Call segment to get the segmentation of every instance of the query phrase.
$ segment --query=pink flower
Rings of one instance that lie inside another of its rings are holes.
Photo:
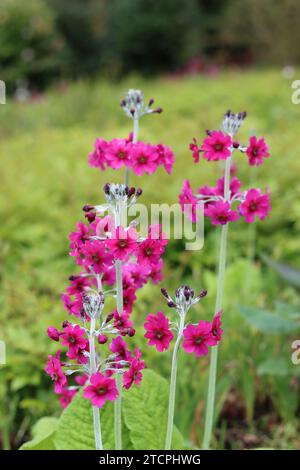
[[[132,263],[127,263],[129,264],[124,265],[122,270],[123,280],[123,288],[126,289],[133,287],[136,289],[140,288],[146,283],[149,276],[151,272],[151,268],[147,265]]]
[[[189,148],[192,152],[192,156],[194,160],[194,163],[198,163],[199,161],[199,155],[201,151],[201,150],[198,146],[198,144],[196,138],[193,138],[193,142],[189,145]]]
[[[251,136],[249,140],[249,145],[247,148],[246,153],[248,157],[250,166],[254,166],[254,165],[258,166],[262,165],[263,161],[263,158],[266,158],[270,156],[269,151],[268,145],[266,143],[264,138],[257,139],[255,136]]]
[[[245,218],[246,222],[250,223],[254,222],[256,215],[261,219],[259,220],[264,220],[267,215],[269,214],[270,210],[270,198],[269,193],[261,194],[260,189],[251,189],[247,191],[245,200],[239,207],[241,213]]]
[[[62,300],[64,307],[69,313],[74,315],[79,318],[86,315],[83,308],[82,301],[81,297],[75,298],[77,299],[73,301],[69,295],[63,293],[62,296]]]
[[[55,393],[58,394],[62,393],[62,391],[67,384],[67,380],[65,375],[62,370],[61,366],[60,355],[60,351],[57,351],[56,355],[55,356],[49,355],[48,358],[48,362],[45,368],[45,372],[49,375],[54,382],[55,385],[54,388]]]
[[[179,195],[179,204],[181,205],[182,211],[186,213],[192,222],[196,222],[197,218],[197,207],[198,201],[196,197],[194,196],[189,180],[184,180],[182,191]]]
[[[241,183],[237,177],[235,175],[230,181],[230,186],[231,196],[233,196],[238,193],[241,187]],[[216,193],[219,195],[224,196],[224,177],[223,177],[219,179],[217,183],[217,189]]]
[[[96,274],[103,273],[112,262],[112,256],[108,253],[104,242],[96,240],[86,243],[82,250],[82,253],[85,257],[83,263],[87,268],[92,267]]]
[[[116,310],[114,313],[114,326],[119,332],[122,336],[125,336],[130,331],[132,327],[132,323],[129,319],[129,314],[125,312],[124,312],[120,315]]]
[[[90,384],[84,389],[83,394],[84,397],[91,400],[92,405],[100,408],[104,405],[106,401],[115,401],[118,396],[118,392],[115,380],[105,376],[99,372],[98,372],[91,375],[90,380]]]
[[[118,259],[124,261],[128,260],[129,256],[136,250],[138,236],[136,230],[130,227],[126,232],[122,226],[117,226],[115,233],[114,238],[108,239],[107,242],[107,246],[109,250],[115,259]]]
[[[168,174],[171,174],[175,159],[174,154],[171,148],[167,146],[161,145],[163,144],[159,144],[156,146],[157,154],[157,164],[159,165],[163,165]]]
[[[164,251],[164,243],[160,240],[154,240],[147,238],[142,242],[138,245],[137,252],[137,262],[145,266],[154,265],[159,262],[160,258]]]
[[[60,332],[54,327],[50,326],[49,328],[48,326],[47,333],[49,338],[55,341],[59,341],[60,337]]]
[[[146,330],[145,338],[149,339],[148,343],[150,346],[154,345],[159,352],[163,352],[163,351],[168,349],[171,342],[174,336],[169,326],[169,321],[167,317],[159,310],[156,315],[150,313],[146,318],[146,322],[144,326]]]
[[[59,399],[61,406],[64,409],[68,406],[74,397],[77,392],[77,390],[76,389],[68,388],[64,388],[62,391],[61,396]]]
[[[77,231],[73,232],[69,235],[71,242],[70,246],[71,250],[70,254],[71,256],[80,257],[80,250],[89,238],[90,237],[89,228],[80,221],[77,225]]]
[[[107,162],[105,157],[107,146],[108,145],[106,141],[100,138],[97,138],[94,145],[94,151],[89,154],[89,158],[88,162],[90,166],[95,167],[100,167],[102,171],[105,169],[105,165]]]
[[[126,343],[125,342],[121,337],[122,336],[119,336],[115,338],[111,342],[109,350],[116,355],[115,360],[116,361],[129,361],[131,358],[131,354],[127,347]]]
[[[81,349],[85,349],[87,343],[87,339],[85,337],[85,330],[79,327],[79,325],[69,325],[64,328],[64,332],[60,336],[62,340],[62,345],[66,345],[69,349],[67,355],[71,359],[77,358],[78,352]]]
[[[231,154],[230,148],[232,144],[231,136],[225,134],[221,131],[212,131],[209,136],[204,139],[201,149],[203,152],[203,157],[209,161],[213,161],[226,160]]]
[[[208,354],[208,346],[213,346],[215,341],[211,332],[212,326],[210,322],[202,320],[200,320],[198,324],[194,325],[190,324],[184,329],[183,334],[184,338],[183,345],[184,350],[189,354],[194,354],[198,357]]]
[[[217,345],[221,339],[222,337],[223,331],[221,328],[222,323],[221,321],[221,317],[222,311],[218,311],[220,312],[217,312],[213,319],[211,327],[211,331],[213,339],[215,342],[216,343],[212,345]]]
[[[75,382],[80,386],[81,386],[85,385],[88,379],[88,374],[84,374],[82,375],[77,375],[75,378]]]
[[[144,360],[140,360],[141,356],[141,352],[137,347],[135,350],[135,356],[133,356],[130,362],[130,365],[129,370],[126,371],[123,376],[123,384],[124,388],[129,389],[132,385],[134,383],[138,386],[142,379],[142,374],[141,370],[145,369],[145,364]]]
[[[136,292],[135,288],[129,288],[123,291],[123,301],[124,311],[129,314],[131,313],[133,304],[135,301],[136,299],[135,290]]]
[[[118,169],[125,165],[126,166],[130,166],[130,157],[131,145],[127,143],[125,139],[113,139],[109,144],[105,155],[108,165],[114,169]]]
[[[155,172],[157,167],[157,158],[158,156],[155,148],[149,144],[145,144],[140,142],[133,145],[131,154],[132,164],[132,168],[135,173],[140,176],[144,173],[150,174]]]
[[[86,287],[89,287],[89,281],[87,277],[84,277],[80,275],[70,276],[71,284],[67,289],[66,292],[70,295],[79,295],[83,292],[84,292]]]
[[[113,234],[115,231],[115,226],[114,219],[112,216],[108,215],[98,220],[97,219],[97,224],[95,228],[95,232],[97,236],[103,238],[107,238],[108,234]]]
[[[211,223],[214,225],[224,225],[228,223],[228,222],[235,221],[239,219],[239,215],[236,210],[231,210],[230,204],[227,202],[219,201],[215,203],[206,208],[206,215],[211,219]]]
[[[162,281],[163,277],[162,273],[163,263],[162,259],[161,259],[157,262],[159,263],[153,264],[151,265],[151,269],[149,275],[149,276],[151,279],[153,284],[155,285]]]

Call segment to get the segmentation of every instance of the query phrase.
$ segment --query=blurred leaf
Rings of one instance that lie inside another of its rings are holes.
[[[290,265],[280,262],[273,260],[265,254],[261,254],[261,258],[266,262],[266,264],[278,272],[281,276],[284,279],[294,286],[296,287],[300,287],[300,270],[290,266]]]
[[[272,357],[263,362],[258,365],[257,372],[260,375],[282,376],[286,376],[290,374],[290,369],[285,359],[281,358],[274,358]]]
[[[276,314],[268,311],[263,310],[250,307],[242,307],[242,306],[238,309],[246,321],[254,328],[260,332],[268,335],[287,334],[291,333],[299,329],[299,325],[294,321],[282,318]]]
[[[165,444],[167,421],[167,417],[169,390],[169,386],[167,381],[152,370],[146,370],[143,375],[143,379],[140,386],[133,388],[128,395],[124,395],[124,415],[126,424],[130,432],[130,438],[136,451],[145,449],[150,450],[165,449]],[[185,449],[184,441],[178,429],[174,428],[172,443],[172,449]]]
[[[20,450],[55,450],[54,439],[56,429],[58,421],[56,418],[50,417],[43,417],[33,426],[32,431],[32,435],[33,439],[23,444]]]

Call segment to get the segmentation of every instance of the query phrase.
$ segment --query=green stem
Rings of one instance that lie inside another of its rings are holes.
[[[209,449],[212,435],[214,420],[215,395],[216,387],[217,366],[218,354],[218,346],[214,346],[211,353],[208,386],[206,410],[203,445],[203,449]],[[217,285],[217,289],[215,310],[215,314],[222,309],[224,289],[227,249],[228,227],[228,223],[222,226],[221,233],[219,256],[218,276]],[[224,197],[227,201],[230,197],[230,175],[231,157],[226,160],[225,167]]]
[[[139,125],[139,121],[138,117],[135,117],[133,120],[133,143],[135,143],[138,141]],[[125,185],[128,186],[129,186],[130,169],[127,167],[126,166],[125,175]]]
[[[114,404],[114,422],[115,442],[115,450],[122,450],[122,418],[121,420],[122,414],[122,376],[121,374],[117,374],[117,378],[116,379],[117,383],[117,387],[119,394],[117,399]]]
[[[102,438],[101,429],[100,415],[99,408],[93,405],[93,422],[94,428],[95,444],[96,450],[103,450]],[[90,375],[96,372],[97,368],[96,367],[95,342],[94,338],[95,338],[94,331],[95,333],[95,325],[96,321],[95,318],[91,318],[90,327],[89,341],[90,351]]]
[[[174,348],[172,358],[171,374],[170,383],[169,399],[168,418],[166,437],[165,450],[171,450],[174,421],[175,398],[176,392],[177,367],[179,347],[182,339],[184,324],[185,315],[182,315],[177,339]]]

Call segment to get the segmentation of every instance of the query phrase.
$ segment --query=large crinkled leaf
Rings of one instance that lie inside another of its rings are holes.
[[[58,421],[58,419],[51,417],[43,417],[33,426],[32,431],[32,435],[33,439],[23,444],[20,450],[55,450],[54,439]]]
[[[240,312],[249,324],[260,332],[271,335],[282,334],[289,334],[299,329],[299,324],[292,320],[281,317],[275,313],[259,309],[248,307],[240,307]]]
[[[167,421],[168,406],[169,386],[166,380],[151,370],[146,370],[143,375],[143,379],[139,387],[134,387],[124,395],[124,412],[125,422],[130,432],[130,439],[133,444],[135,450],[157,450],[164,449],[165,444]],[[173,449],[184,449],[185,447],[183,438],[179,431],[175,428],[173,433],[172,446]]]
[[[80,391],[74,398],[68,407],[63,412],[59,421],[55,438],[55,445],[58,450],[94,450],[95,446],[93,424],[93,419],[91,402],[82,397],[82,393]],[[100,411],[100,415],[103,444],[103,448],[109,450],[114,449],[114,408],[113,403],[107,402]]]

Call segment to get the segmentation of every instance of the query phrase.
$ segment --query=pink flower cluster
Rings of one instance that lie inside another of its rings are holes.
[[[188,216],[192,222],[196,222],[197,218],[197,211],[203,207],[204,215],[209,218],[213,225],[224,225],[230,222],[238,221],[242,216],[247,223],[253,223],[257,217],[262,221],[267,217],[270,211],[270,195],[268,191],[264,194],[258,187],[243,191],[241,189],[241,183],[238,178],[234,175],[235,169],[230,170],[229,195],[225,195],[225,188],[224,177],[218,180],[216,186],[202,186],[194,193],[188,180],[184,180],[181,192],[179,195],[179,202],[183,210]],[[263,163],[263,159],[269,157],[268,147],[263,137],[258,139],[254,136],[250,137],[249,143],[247,147],[243,146],[238,142],[233,140],[234,133],[238,130],[246,116],[245,112],[235,115],[229,112],[225,114],[223,125],[227,132],[217,131],[207,131],[207,136],[203,141],[202,145],[199,147],[195,138],[190,146],[195,163],[199,162],[200,153],[203,152],[203,158],[212,161],[226,160],[231,157],[234,151],[238,150],[246,154],[251,166],[255,165],[258,166]]]
[[[195,163],[199,162],[200,153],[203,153],[203,158],[209,161],[216,161],[225,160],[231,156],[232,149],[236,149],[246,154],[250,166],[259,166],[263,164],[263,159],[270,157],[268,146],[263,137],[258,139],[254,136],[250,137],[248,146],[244,147],[240,145],[238,141],[233,141],[231,136],[219,130],[212,131],[207,131],[208,136],[203,141],[202,145],[199,148],[196,138],[193,138],[193,141],[190,145],[190,149]]]
[[[134,355],[129,351],[123,338],[127,336],[132,337],[135,333],[130,316],[136,297],[136,291],[150,280],[155,284],[162,279],[162,258],[167,241],[159,226],[150,226],[147,237],[141,239],[133,227],[125,228],[121,226],[115,227],[113,216],[98,217],[94,206],[84,206],[88,223],[78,222],[76,231],[70,234],[70,254],[80,268],[80,273],[70,276],[70,284],[62,295],[63,304],[68,313],[77,318],[76,323],[63,322],[61,331],[54,327],[48,327],[48,337],[66,347],[64,361],[60,360],[60,352],[54,357],[50,356],[45,370],[55,383],[55,393],[59,394],[62,407],[70,402],[79,386],[82,386],[87,379],[89,383],[83,394],[96,406],[101,406],[105,401],[116,398],[115,379],[111,377],[113,370],[119,369],[118,363],[122,360],[123,378],[123,386],[128,390],[133,383],[139,384],[141,377],[141,372],[145,365],[137,348]],[[102,300],[94,297],[96,292],[104,296],[112,292],[115,281],[115,264],[117,260],[122,261],[123,312],[113,311],[100,321],[100,328],[95,332],[98,344],[108,350],[109,354],[104,370],[89,375],[88,365],[91,351],[86,328],[92,317],[92,312]],[[140,195],[142,191],[120,186],[126,197],[132,198]],[[81,366],[83,372],[78,375],[74,374],[74,365]],[[68,377],[75,378],[75,383],[68,385]],[[99,290],[99,280],[104,294]],[[109,341],[112,333],[116,337]],[[112,189],[118,191],[118,186]],[[62,371],[69,370],[67,374]],[[109,185],[104,189],[109,190]]]
[[[221,311],[215,315],[212,322],[201,320],[196,324],[186,324],[181,331],[179,326],[172,329],[178,332],[179,337],[183,337],[183,349],[189,354],[194,354],[198,357],[208,354],[209,347],[217,345],[221,339],[223,331],[221,328]],[[158,351],[162,352],[168,349],[174,336],[169,319],[164,314],[161,310],[154,314],[150,313],[147,317],[144,327],[146,331],[145,336],[150,346],[155,346]],[[206,291],[201,292],[199,296],[194,299],[194,292],[187,286],[183,286],[176,291],[176,302],[172,300],[166,290],[162,289],[163,295],[167,298],[169,307],[176,308],[180,316],[184,316],[183,321],[187,312],[190,307],[206,295]]]
[[[100,138],[96,139],[93,152],[89,154],[89,165],[93,167],[99,168],[103,171],[108,167],[115,169],[119,169],[124,166],[131,169],[136,175],[140,176],[144,174],[151,174],[155,172],[159,166],[163,166],[169,175],[172,170],[174,162],[174,155],[171,148],[162,144],[154,145],[147,143],[140,142],[132,143],[132,133],[128,139],[112,139],[110,142]]]

